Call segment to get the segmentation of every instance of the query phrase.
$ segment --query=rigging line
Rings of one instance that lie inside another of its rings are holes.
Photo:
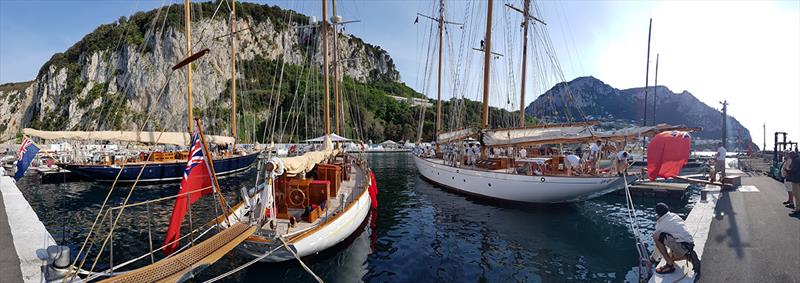
[[[82,245],[73,262],[67,271],[67,276],[64,277],[64,282],[66,282],[68,277],[72,280],[77,274],[70,275],[72,269],[78,262],[84,250],[86,250],[87,256],[95,242],[92,237],[94,230],[98,227],[97,225],[104,208],[106,207],[111,196],[115,188],[121,174],[128,162],[123,162],[116,177],[103,202],[87,235]],[[170,75],[167,78],[167,82],[162,86],[158,100],[160,100],[164,93],[165,88],[169,83],[172,77],[173,71],[168,71]],[[152,117],[152,112],[149,112],[142,126],[140,131],[144,129]],[[86,255],[83,259],[77,269],[82,269],[83,266],[86,260]],[[146,163],[141,167],[140,174],[148,164]],[[88,249],[85,249],[90,240],[92,240]],[[150,155],[147,161],[151,158]]]
[[[312,275],[315,280],[320,283],[323,283],[323,280],[312,271],[302,260],[296,253],[294,250],[289,247],[283,237],[278,237],[278,239],[280,239],[282,243],[284,248],[290,252],[297,260],[300,265],[305,269],[305,271]]]
[[[211,279],[204,281],[204,283],[210,283],[218,281],[223,279],[238,272],[251,265],[256,263],[272,254],[274,252],[283,247],[284,246],[279,246],[274,248],[268,252],[253,259],[233,269]]]

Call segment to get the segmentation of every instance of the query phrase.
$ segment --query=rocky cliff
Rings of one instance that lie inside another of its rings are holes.
[[[187,107],[185,70],[171,71],[171,67],[190,53],[185,50],[185,35],[183,31],[183,5],[174,5],[151,11],[136,13],[128,18],[122,17],[117,22],[101,26],[64,52],[55,55],[43,65],[36,78],[29,82],[0,85],[0,141],[13,136],[22,128],[29,127],[50,130],[162,129],[179,130],[186,128]],[[236,34],[238,50],[237,64],[245,66],[250,62],[284,60],[288,63],[299,65],[312,61],[322,62],[319,31],[296,26],[310,24],[307,16],[274,6],[240,3],[235,21],[241,32]],[[217,3],[193,3],[192,39],[195,47],[193,53],[207,47],[211,52],[192,64],[194,96],[194,107],[197,112],[212,111],[229,96],[231,58],[229,40],[223,36],[229,33],[229,15],[224,8],[215,13]],[[339,38],[339,52],[344,76],[361,83],[376,82],[400,82],[400,76],[387,52],[346,33]],[[249,74],[239,73],[243,82],[258,79]],[[157,123],[142,125],[148,116]],[[256,76],[272,75],[261,73]]]
[[[526,113],[548,121],[564,121],[570,119],[580,121],[585,120],[597,120],[606,121],[605,125],[618,126],[634,124],[641,125],[643,116],[644,88],[617,89],[593,77],[581,77],[568,82],[558,84],[539,97],[526,108]],[[676,93],[664,86],[658,86],[655,92],[657,97],[656,114],[656,122],[702,128],[695,136],[710,141],[704,148],[714,147],[713,140],[721,139],[722,129],[722,119],[719,111],[700,101],[693,95],[687,91]],[[728,117],[727,124],[729,147],[744,150],[752,143],[749,130],[744,127],[733,117]],[[654,91],[652,87],[648,89],[648,124],[652,124],[652,107]],[[753,144],[753,149],[758,148]]]

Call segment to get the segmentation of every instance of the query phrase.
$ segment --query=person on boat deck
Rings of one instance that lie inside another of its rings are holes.
[[[476,162],[480,159],[480,155],[481,155],[480,151],[480,147],[478,144],[474,144],[472,148],[473,154],[473,161]]]
[[[467,165],[473,165],[474,161],[474,157],[472,148],[469,146],[467,146],[465,150],[466,150],[467,160]]]
[[[596,165],[600,157],[600,154],[602,146],[602,141],[597,139],[596,143],[592,144],[590,147],[590,153],[588,161],[587,161],[589,165],[589,169],[591,173],[595,173],[596,167]]]
[[[685,259],[691,261],[693,270],[696,278],[699,276],[701,265],[700,261],[694,249],[693,238],[686,227],[683,219],[675,213],[672,213],[667,205],[663,203],[658,203],[655,207],[657,218],[654,232],[652,237],[656,245],[656,248],[650,257],[649,264],[654,265],[660,257],[666,260],[666,264],[656,269],[656,273],[663,274],[670,273],[675,271],[675,260],[681,260]]]
[[[727,151],[726,150],[722,143],[718,143],[717,154],[715,162],[715,171],[720,174],[720,179],[718,180],[721,180],[725,178],[725,159]]]
[[[792,182],[787,179],[791,167],[792,161],[793,156],[796,152],[786,152],[784,155],[784,161],[782,165],[781,176],[784,180],[784,184],[787,190],[788,196],[788,200],[782,203],[789,208],[794,209],[796,205],[800,205],[800,204],[795,204],[792,189]]]
[[[567,155],[566,155],[564,160],[566,169],[567,169],[567,175],[569,176],[573,175],[572,172],[575,171],[577,175],[581,174],[581,160],[579,156],[573,154],[569,154]]]
[[[525,147],[523,147],[518,151],[519,155],[519,159],[526,159],[527,157],[527,149],[526,151]]]
[[[612,161],[612,174],[615,174],[621,177],[624,173],[625,174],[627,170],[629,165],[628,160],[629,155],[625,150],[618,152],[615,157]]]

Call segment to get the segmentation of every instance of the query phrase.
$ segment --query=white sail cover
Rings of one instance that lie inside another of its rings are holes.
[[[589,127],[583,126],[569,126],[565,127],[548,127],[512,129],[506,129],[488,130],[483,137],[484,144],[489,145],[501,145],[531,143],[540,143],[557,142],[563,140],[571,140],[591,137],[592,133]]]
[[[663,131],[672,130],[685,130],[690,128],[683,126],[673,126],[665,124],[661,124],[654,126],[646,126],[642,127],[636,126],[616,130],[604,131],[598,131],[593,129],[589,126],[572,126],[533,128],[507,129],[488,130],[485,134],[483,138],[485,145],[492,145],[527,144],[574,143],[584,142],[594,139],[619,139],[653,135]]]
[[[118,141],[137,142],[151,144],[165,144],[180,145],[184,146],[189,144],[191,140],[190,134],[184,132],[151,132],[143,131],[139,132],[135,131],[44,131],[28,128],[24,128],[23,133],[27,135],[49,140],[68,140],[91,141]],[[224,144],[233,144],[236,140],[232,137],[228,136],[204,135],[207,143]]]
[[[323,142],[325,138],[329,136],[330,137],[330,141],[335,142],[343,142],[350,141],[352,140],[338,135],[334,133],[332,133],[332,134],[311,139],[304,140],[303,142],[312,143],[318,143]]]
[[[437,143],[445,143],[458,140],[461,140],[470,136],[478,132],[476,129],[470,128],[442,133],[437,136]]]
[[[314,151],[306,153],[300,156],[293,157],[279,158],[283,163],[283,168],[285,173],[290,176],[308,172],[312,170],[316,164],[320,163],[338,154],[338,150],[335,150],[330,138],[326,137],[323,143],[323,149],[319,151]]]

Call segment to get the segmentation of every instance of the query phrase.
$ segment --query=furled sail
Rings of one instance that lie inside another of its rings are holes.
[[[192,139],[187,132],[159,132],[137,131],[44,131],[28,128],[24,128],[23,133],[27,135],[49,140],[65,140],[88,141],[118,141],[137,142],[149,144],[157,144],[188,145]],[[235,141],[233,137],[225,136],[205,135],[207,142],[218,144],[233,144]]]
[[[620,140],[628,138],[636,138],[642,136],[652,136],[664,131],[679,130],[699,130],[682,126],[675,126],[664,124],[660,124],[655,126],[637,126],[629,127],[617,130],[597,131],[586,125],[570,126],[540,127],[509,129],[497,129],[487,130],[483,136],[484,144],[489,145],[536,144],[575,143],[587,142],[593,139],[603,139]]]
[[[333,145],[329,137],[326,136],[321,150],[309,152],[302,155],[294,157],[278,158],[271,160],[272,163],[277,163],[277,168],[276,172],[285,172],[287,175],[292,176],[308,172],[312,170],[318,163],[321,163],[338,154],[338,150],[334,149]]]
[[[438,143],[445,143],[464,139],[477,133],[478,131],[473,128],[467,128],[465,129],[441,133],[438,135],[437,140]]]

